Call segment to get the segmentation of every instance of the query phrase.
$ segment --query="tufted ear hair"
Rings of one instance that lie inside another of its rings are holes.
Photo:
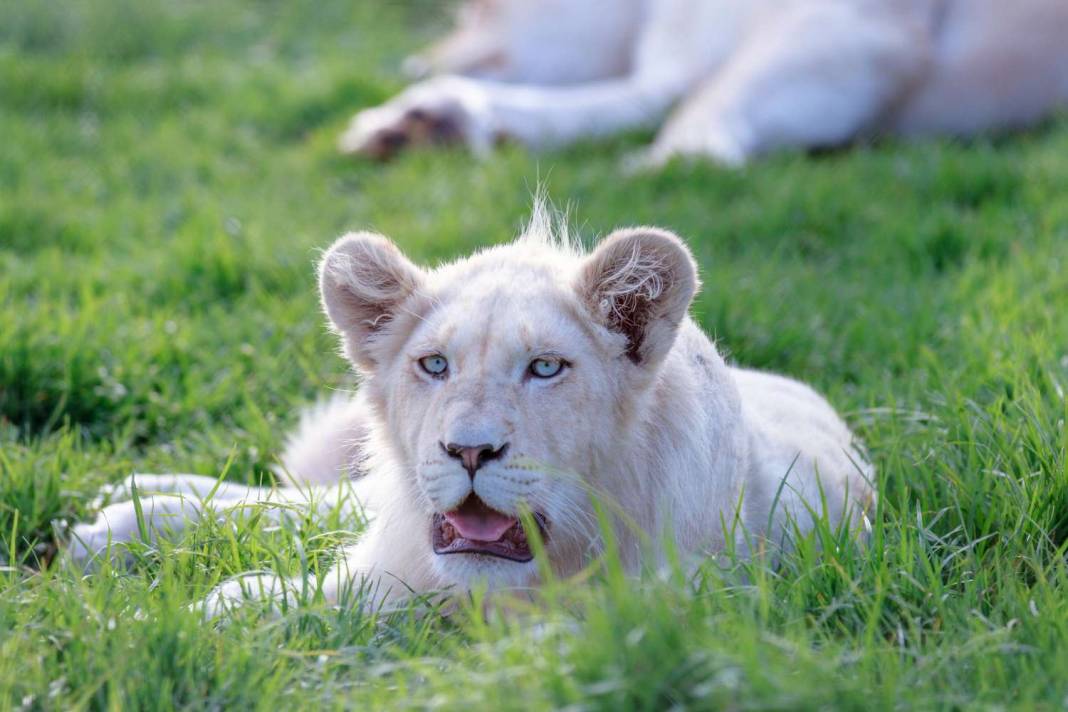
[[[667,355],[699,285],[696,265],[689,250],[677,236],[665,230],[647,227],[639,227],[615,231],[600,243],[581,268],[577,286],[579,294],[594,317],[610,330],[622,334],[627,340],[625,355],[634,363],[644,366],[655,366]]]
[[[417,291],[424,279],[424,273],[406,258],[390,240],[381,235],[367,232],[345,234],[328,249],[320,265],[320,290],[323,307],[337,332],[341,335],[345,355],[358,369],[372,372],[377,362],[374,348],[376,339],[386,331],[407,298]]]

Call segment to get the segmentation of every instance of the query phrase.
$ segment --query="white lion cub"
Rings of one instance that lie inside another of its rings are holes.
[[[352,402],[335,401],[308,415],[283,459],[293,487],[273,491],[227,484],[195,475],[136,476],[141,490],[170,492],[145,498],[141,508],[150,525],[180,528],[206,510],[248,503],[304,500],[312,493],[331,503],[349,486],[373,517],[366,530],[322,583],[324,596],[333,601],[353,582],[371,585],[379,604],[408,594],[483,583],[493,589],[536,586],[539,575],[526,526],[536,527],[552,569],[561,577],[579,571],[601,547],[594,500],[616,516],[621,557],[634,570],[669,544],[692,559],[759,539],[778,546],[792,519],[804,531],[816,514],[857,523],[874,500],[872,473],[844,423],[816,392],[788,378],[727,366],[711,341],[686,314],[699,284],[695,263],[683,241],[665,230],[643,227],[616,231],[585,255],[568,238],[555,238],[542,211],[520,239],[434,269],[418,268],[382,235],[355,232],[339,239],[321,260],[321,299],[346,355],[364,380]],[[96,523],[76,526],[73,553],[83,559],[100,551],[110,541],[130,540],[138,529],[130,501],[105,507]],[[229,582],[207,600],[210,611],[251,593],[290,596],[300,584],[263,575]],[[211,492],[211,505],[196,501]]]

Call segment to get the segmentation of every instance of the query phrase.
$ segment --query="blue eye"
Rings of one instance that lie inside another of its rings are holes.
[[[530,364],[529,371],[532,375],[538,378],[547,379],[551,378],[559,374],[562,371],[564,363],[559,359],[553,358],[539,358],[533,360]]]
[[[448,362],[446,358],[439,354],[434,354],[419,359],[419,363],[422,369],[427,373],[434,376],[441,376],[448,370]]]

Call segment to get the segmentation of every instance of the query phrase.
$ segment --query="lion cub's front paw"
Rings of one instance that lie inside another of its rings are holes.
[[[476,152],[484,152],[492,146],[493,132],[489,119],[488,103],[483,91],[469,81],[458,78],[444,77],[416,85],[384,105],[359,112],[339,139],[338,148],[343,154],[362,155],[378,160],[388,160],[404,149],[412,146],[463,143]]]
[[[111,530],[106,520],[99,518],[91,523],[84,522],[75,524],[71,527],[69,540],[65,547],[66,554],[74,565],[81,568],[90,568],[96,564],[98,560],[110,552],[117,555],[118,560],[122,560],[124,552],[121,541],[113,540]]]
[[[257,605],[274,614],[295,605],[302,599],[300,590],[294,582],[284,580],[272,574],[263,574],[251,573],[241,575],[219,584],[203,598],[190,605],[190,609],[201,614],[206,619],[216,619],[240,607],[250,604]]]

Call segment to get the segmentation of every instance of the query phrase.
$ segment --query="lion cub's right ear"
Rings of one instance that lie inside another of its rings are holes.
[[[381,235],[368,232],[348,233],[337,240],[326,253],[320,265],[320,289],[323,306],[332,324],[341,336],[345,355],[358,369],[372,371],[377,363],[375,344],[379,337],[386,332],[400,307],[422,284],[425,274],[406,258],[390,240]]]
[[[671,349],[679,327],[699,286],[696,264],[689,250],[679,237],[665,230],[649,227],[618,230],[604,239],[587,259],[579,275],[578,291],[592,314],[608,328],[627,337],[625,355],[636,364],[655,368]]]

